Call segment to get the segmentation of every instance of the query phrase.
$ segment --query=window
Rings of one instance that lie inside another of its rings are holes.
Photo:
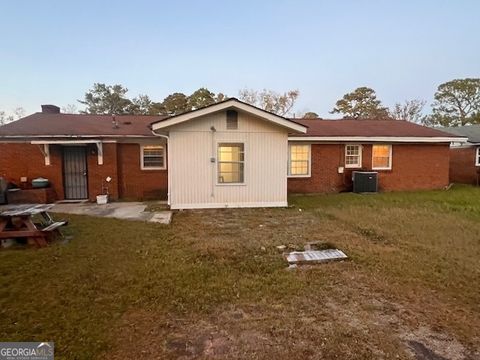
[[[477,147],[476,150],[476,166],[480,166],[480,147]]]
[[[244,183],[244,143],[218,143],[218,184],[227,184]]]
[[[295,177],[306,177],[310,176],[310,145],[297,145],[291,144],[289,146],[288,169],[288,176]]]
[[[165,156],[164,147],[160,145],[150,145],[146,146],[141,146],[141,169],[146,170],[153,170],[164,169],[166,168],[165,163]]]
[[[391,169],[392,163],[392,149],[391,145],[372,145],[372,169],[376,169],[380,170],[385,169]]]
[[[227,110],[226,115],[226,126],[227,130],[234,130],[238,129],[238,112],[234,110]]]
[[[361,153],[362,149],[361,145],[346,145],[345,148],[345,167],[348,168],[360,168],[362,165],[362,160]]]

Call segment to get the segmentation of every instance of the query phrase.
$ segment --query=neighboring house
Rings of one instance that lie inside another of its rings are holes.
[[[450,150],[450,181],[452,182],[480,185],[480,125],[469,125],[467,126],[448,128],[442,128],[443,131],[450,133],[454,135],[468,137],[468,143],[452,143]]]
[[[379,189],[385,191],[443,188],[449,181],[449,146],[452,141],[463,142],[464,138],[403,121],[385,120],[319,120],[289,119],[264,111],[234,98],[173,117],[149,116],[72,115],[61,114],[56,106],[44,105],[41,112],[0,127],[0,175],[15,183],[39,177],[49,178],[58,199],[93,199],[107,188],[106,177],[113,180],[107,185],[111,199],[128,199],[167,198],[172,209],[193,208],[250,207],[287,206],[287,191],[305,193],[349,191],[351,187],[352,170],[373,170],[379,172]]]

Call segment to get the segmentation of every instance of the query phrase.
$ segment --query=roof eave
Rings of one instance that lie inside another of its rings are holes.
[[[152,130],[155,131],[173,126],[193,119],[231,108],[234,108],[262,118],[277,125],[300,134],[305,134],[307,131],[307,127],[296,122],[291,121],[286,118],[269,112],[238,100],[234,98],[222,102],[210,105],[206,107],[171,117],[151,124]]]
[[[25,138],[29,139],[36,138],[85,138],[89,139],[94,138],[154,138],[154,135],[137,135],[133,134],[123,135],[115,135],[109,134],[99,135],[101,134],[93,135],[83,135],[53,134],[48,135],[0,135],[0,139],[18,139]]]
[[[466,143],[469,138],[461,137],[414,137],[410,136],[406,137],[380,136],[289,136],[288,141],[309,141],[332,142],[385,142],[408,143],[448,143],[455,142]]]

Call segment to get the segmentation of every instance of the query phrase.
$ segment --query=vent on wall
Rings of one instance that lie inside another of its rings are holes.
[[[226,115],[226,126],[227,130],[234,130],[238,129],[238,112],[234,110],[227,110]]]

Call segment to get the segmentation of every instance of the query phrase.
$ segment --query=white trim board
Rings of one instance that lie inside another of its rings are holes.
[[[292,131],[300,133],[307,133],[307,127],[289,120],[285,118],[263,110],[251,105],[242,102],[236,99],[231,99],[223,102],[206,107],[202,109],[196,110],[168,118],[167,119],[152,123],[151,127],[153,131],[160,130],[190,120],[217,112],[229,109],[237,109],[261,118]]]
[[[285,201],[286,202],[257,202],[251,203],[253,202],[241,203],[197,203],[175,204],[171,204],[170,208],[173,210],[192,209],[203,209],[226,208],[250,208],[273,207],[287,207],[289,202]]]
[[[376,142],[389,143],[393,142],[404,143],[438,143],[463,142],[467,142],[468,138],[440,137],[390,137],[386,136],[372,137],[360,137],[352,136],[346,137],[314,136],[289,136],[287,141],[293,141],[324,142],[353,142],[372,143]]]
[[[45,165],[50,165],[50,153],[48,147],[55,144],[66,145],[76,145],[95,144],[97,148],[97,165],[103,165],[103,142],[100,140],[47,140],[49,141],[44,140],[34,141],[36,140],[32,141],[31,140],[31,144],[38,145],[44,145],[45,161]]]
[[[32,143],[31,144],[68,144],[95,144],[103,141],[99,140],[34,140],[30,142]]]
[[[0,140],[17,139],[48,139],[53,138],[76,139],[81,139],[85,138],[89,139],[94,138],[94,139],[113,138],[137,138],[142,139],[144,138],[153,139],[156,137],[153,135],[111,135],[70,135],[66,134],[64,135],[60,135],[55,135],[0,135]]]

